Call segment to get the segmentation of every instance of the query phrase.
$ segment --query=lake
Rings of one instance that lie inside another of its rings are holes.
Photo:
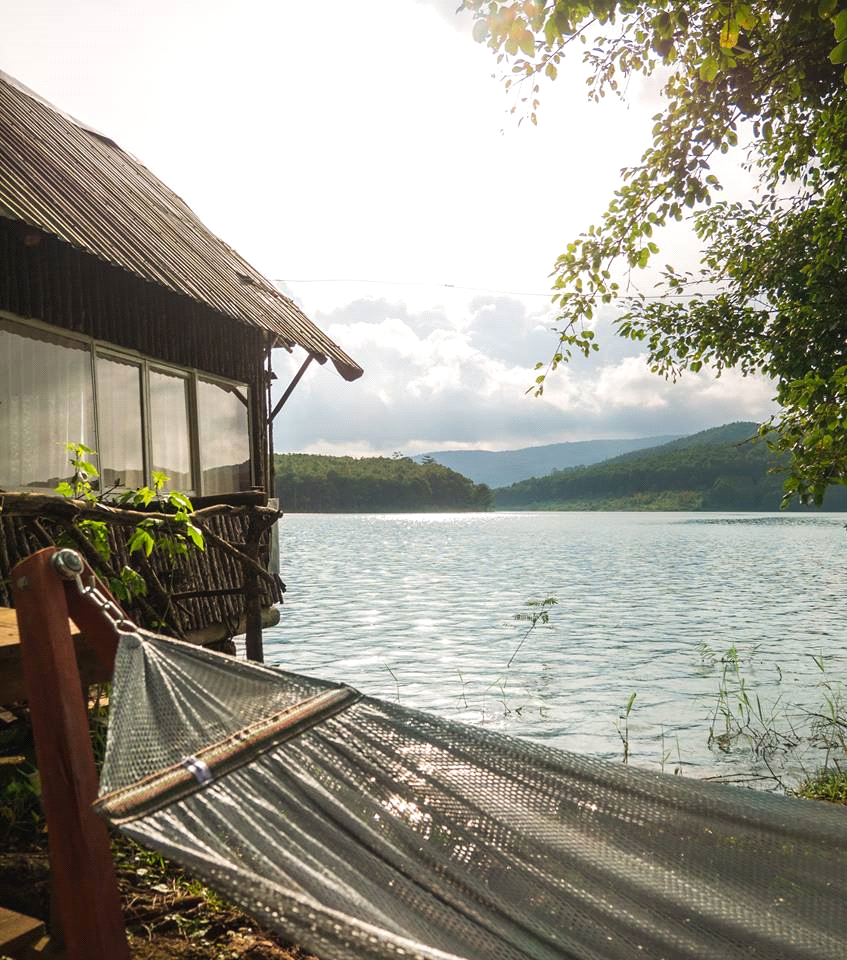
[[[288,515],[280,523],[281,573],[288,586],[280,625],[265,632],[266,661],[290,670],[348,683],[368,694],[587,754],[621,760],[626,739],[631,763],[691,775],[739,777],[767,772],[764,762],[788,768],[795,776],[819,763],[818,745],[809,741],[810,715],[837,696],[847,663],[845,561],[847,538],[842,515],[639,513],[496,513],[478,514],[376,515]],[[800,743],[790,752],[754,737],[752,743],[775,748],[762,759],[742,736],[709,743],[710,725],[717,735],[726,731],[718,690],[728,690],[724,703],[737,713],[739,691],[752,705],[754,733],[760,726],[755,714]],[[557,597],[546,626],[514,621],[515,614],[532,612],[527,600]],[[621,716],[634,692],[627,730]],[[743,692],[730,648],[736,648]]]

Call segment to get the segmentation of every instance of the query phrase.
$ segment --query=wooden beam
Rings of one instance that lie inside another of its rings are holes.
[[[36,517],[54,520],[68,519],[72,520],[85,519],[103,520],[117,525],[136,526],[143,520],[156,520],[166,526],[175,522],[174,514],[153,511],[121,508],[102,502],[89,503],[81,500],[63,498],[53,495],[29,493],[0,493],[0,508],[6,515],[14,517]],[[232,505],[221,501],[191,512],[189,516],[195,521],[204,521],[221,514],[236,515],[254,511],[276,513],[265,506],[254,506],[249,502],[242,505]],[[252,491],[248,501],[257,495]]]
[[[272,424],[275,418],[289,398],[308,368],[311,363],[316,357],[310,353],[269,415],[267,423]]]
[[[48,833],[51,869],[68,960],[89,960],[94,957],[130,960],[115,871],[106,828],[92,810],[98,787],[85,707],[80,690],[80,677],[68,623],[69,609],[64,583],[51,564],[57,548],[48,548],[35,553],[17,565],[12,572],[12,588],[21,639],[21,651]],[[109,628],[101,614],[99,630],[82,625],[87,634],[96,634],[95,650],[108,657],[103,641]],[[69,596],[77,587],[70,582]]]
[[[196,645],[205,645],[228,639],[235,636],[244,635],[247,629],[247,618],[242,614],[236,622],[211,624],[188,633],[184,639],[186,642]],[[280,610],[276,607],[264,607],[261,612],[261,625],[263,629],[275,626],[280,622]]]

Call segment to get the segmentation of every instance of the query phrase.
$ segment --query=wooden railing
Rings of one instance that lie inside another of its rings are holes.
[[[278,576],[268,571],[272,526],[280,514],[262,503],[216,502],[205,499],[190,517],[203,534],[206,549],[189,548],[184,554],[172,558],[156,550],[147,558],[142,551],[129,552],[130,536],[140,521],[155,518],[167,525],[169,514],[129,510],[98,502],[94,503],[30,493],[4,493],[0,495],[0,605],[13,606],[9,577],[14,566],[37,550],[62,543],[74,546],[108,583],[127,565],[145,579],[146,593],[125,604],[135,620],[144,626],[196,642],[215,643],[246,632],[248,636],[247,657],[262,661],[261,626],[279,618],[273,608],[281,600],[284,587]],[[97,520],[106,522],[109,558],[104,560],[77,525],[83,520]]]

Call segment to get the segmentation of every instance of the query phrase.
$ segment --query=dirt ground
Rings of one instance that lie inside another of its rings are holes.
[[[133,960],[306,960],[309,956],[279,937],[261,929],[247,914],[222,900],[215,893],[184,874],[180,868],[116,833],[112,833],[112,848]],[[46,921],[49,929],[51,903],[46,827],[41,809],[40,790],[29,723],[4,712],[0,720],[0,906]],[[90,716],[95,745],[99,743],[102,753],[103,737],[97,734],[106,712]]]
[[[125,917],[133,960],[297,960],[307,960],[308,955],[259,927],[243,912],[227,904],[202,885],[186,877],[179,868],[121,838],[114,838],[113,847]],[[49,922],[50,906],[49,864],[45,849],[0,853],[0,905]]]

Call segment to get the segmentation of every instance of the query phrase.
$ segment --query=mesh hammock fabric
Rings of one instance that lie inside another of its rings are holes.
[[[555,750],[362,696],[350,688],[242,662],[141,631],[121,639],[114,676],[108,743],[97,809],[126,834],[180,863],[265,924],[327,960],[394,958],[493,960],[576,958],[580,960],[731,960],[735,958],[843,960],[847,957],[847,810],[824,803],[790,799],[624,767]]]

